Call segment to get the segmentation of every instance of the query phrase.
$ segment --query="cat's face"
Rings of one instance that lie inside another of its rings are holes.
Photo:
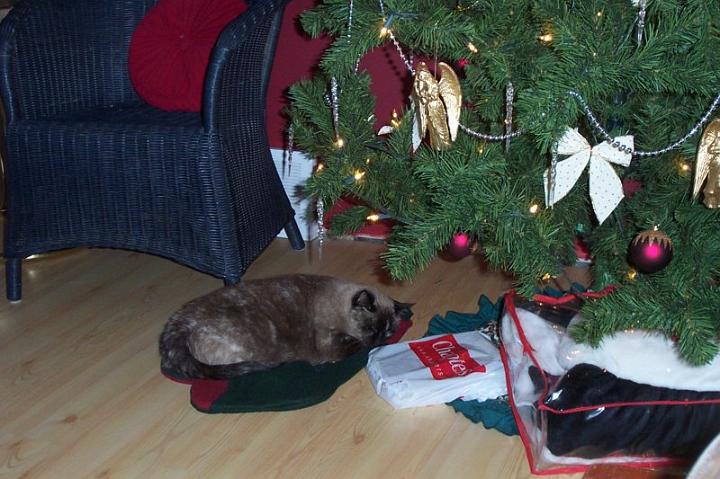
[[[350,316],[346,334],[359,341],[363,347],[374,347],[382,344],[396,332],[402,319],[409,319],[412,314],[409,304],[400,303],[383,295],[379,295],[366,289],[362,289],[352,296]]]

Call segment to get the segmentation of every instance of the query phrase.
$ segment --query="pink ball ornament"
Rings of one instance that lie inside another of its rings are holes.
[[[649,274],[657,272],[663,269],[669,264],[673,257],[673,249],[671,239],[664,233],[657,229],[640,232],[631,243],[628,255],[629,261],[639,272]]]
[[[462,232],[455,234],[449,243],[446,249],[449,255],[454,259],[459,260],[473,253],[475,240],[470,234]]]

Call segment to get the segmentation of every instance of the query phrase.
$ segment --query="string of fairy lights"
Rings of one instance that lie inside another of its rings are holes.
[[[595,132],[617,150],[638,157],[653,157],[662,155],[678,148],[691,138],[698,134],[720,107],[720,93],[717,94],[700,119],[691,126],[685,135],[656,150],[644,151],[628,147],[610,135],[600,122],[580,92],[571,89],[566,95],[578,101],[584,115]],[[459,129],[466,134],[485,142],[504,142],[507,150],[510,146],[511,140],[525,134],[524,130],[513,130],[513,104],[515,93],[514,85],[509,81],[506,86],[505,95],[505,104],[504,133],[495,135],[476,131],[460,123]],[[410,15],[388,12],[383,0],[378,0],[381,18],[379,36],[390,40],[406,68],[411,75],[415,74],[412,55],[405,53],[392,28],[393,23],[396,18]],[[340,116],[339,99],[340,93],[336,78],[332,76],[328,101],[331,106],[334,132],[334,147],[341,148],[345,147],[345,141],[340,134]],[[638,9],[635,28],[638,47],[643,42],[646,22],[647,0],[631,0]],[[320,247],[325,237],[323,201],[320,197],[316,204]],[[551,25],[547,24],[541,30],[537,40],[548,46],[553,43],[554,38]],[[551,162],[549,180],[550,189],[552,195],[558,157],[555,144],[551,151]],[[346,39],[351,40],[354,12],[354,0],[349,0]],[[388,218],[398,219],[385,210],[367,215],[367,221],[374,222]],[[343,181],[347,186],[364,178],[365,172],[359,169]],[[293,132],[291,126],[288,131],[288,163],[291,159],[293,144]],[[473,54],[479,53],[479,48],[471,41],[467,41],[466,48]],[[539,204],[534,203],[529,206],[529,212],[533,215],[539,214],[541,208]],[[678,166],[681,173],[689,173],[690,165],[681,161]],[[399,123],[398,114],[394,110],[391,125],[397,129]],[[314,173],[319,174],[325,167],[319,162]],[[355,71],[358,70],[360,58],[355,63]],[[604,12],[598,11],[596,16],[602,16]]]

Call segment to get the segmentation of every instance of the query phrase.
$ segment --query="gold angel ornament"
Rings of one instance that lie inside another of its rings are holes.
[[[705,185],[703,190],[704,204],[709,208],[717,208],[720,204],[720,118],[715,118],[708,126],[703,133],[697,155],[696,169],[695,174],[693,192],[693,198],[697,198],[704,181]]]
[[[430,145],[437,150],[443,150],[449,148],[456,139],[459,122],[462,97],[460,84],[457,76],[450,66],[441,62],[438,65],[441,80],[437,81],[424,62],[420,62],[416,67],[412,96],[415,104],[416,124],[416,135],[413,142],[414,150],[429,132]]]

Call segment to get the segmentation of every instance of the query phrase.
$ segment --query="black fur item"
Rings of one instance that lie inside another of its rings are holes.
[[[698,405],[627,406],[569,414],[557,414],[545,411],[547,419],[547,447],[553,454],[595,458],[615,453],[632,454],[652,454],[657,456],[695,459],[720,431],[720,404]],[[681,390],[646,385],[623,379],[593,365],[579,364],[568,371],[545,401],[546,405],[557,410],[621,402],[650,401],[674,401],[720,399],[720,392],[704,392]]]

